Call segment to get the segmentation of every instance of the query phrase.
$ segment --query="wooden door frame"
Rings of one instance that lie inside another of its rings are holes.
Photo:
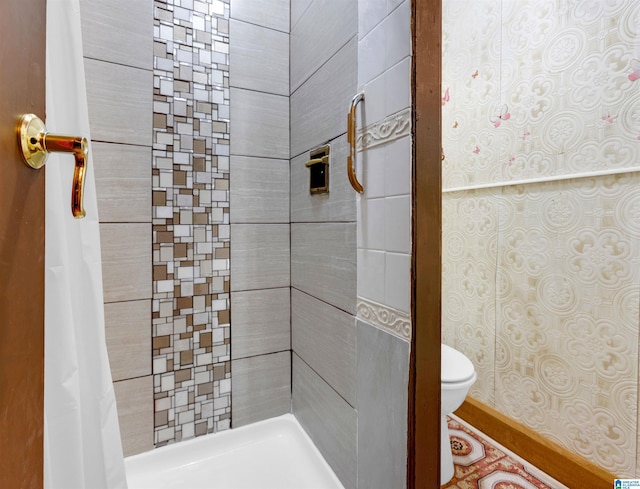
[[[442,23],[441,0],[412,0],[412,85],[413,181],[412,218],[413,242],[412,265],[412,338],[409,383],[408,450],[407,487],[411,489],[434,489],[440,487],[440,408],[441,304],[441,140],[441,29]]]
[[[44,370],[44,276],[45,170],[32,170],[23,163],[17,139],[16,128],[20,115],[33,112],[45,119],[45,62],[46,0],[25,0],[4,2],[0,19],[0,31],[3,36],[0,46],[0,62],[4,71],[0,81],[3,91],[0,95],[0,217],[0,487],[41,488],[43,483]]]

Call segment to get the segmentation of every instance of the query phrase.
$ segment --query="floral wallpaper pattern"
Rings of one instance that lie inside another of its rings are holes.
[[[443,3],[443,188],[443,341],[466,353],[480,375],[470,394],[621,477],[640,477],[638,401],[638,348],[640,321],[640,3],[634,0],[530,0],[476,1],[452,0]]]
[[[444,188],[453,188],[534,178],[640,168],[637,156],[640,139],[640,3],[630,0],[524,0],[478,1],[452,0],[444,4],[443,63],[443,116],[445,164]]]

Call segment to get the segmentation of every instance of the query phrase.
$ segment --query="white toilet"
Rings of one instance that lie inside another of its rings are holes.
[[[446,417],[457,409],[464,401],[469,389],[475,383],[477,376],[473,364],[464,354],[442,343],[441,354],[441,483],[445,484],[454,476],[454,468],[448,428]]]

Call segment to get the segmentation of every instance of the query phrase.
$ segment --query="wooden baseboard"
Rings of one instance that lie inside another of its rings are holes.
[[[464,403],[455,413],[459,417],[505,447],[512,451],[560,482],[570,488],[612,489],[615,476],[607,471],[587,460],[569,451],[556,443],[549,440],[522,424],[517,422],[478,400],[468,396]]]

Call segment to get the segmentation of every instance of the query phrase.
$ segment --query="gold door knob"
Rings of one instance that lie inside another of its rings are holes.
[[[43,167],[50,152],[64,152],[73,153],[75,161],[75,167],[71,195],[71,208],[73,217],[77,219],[82,218],[86,215],[83,204],[84,187],[86,168],[88,161],[88,143],[86,138],[80,137],[56,135],[47,133],[45,125],[42,120],[32,113],[21,116],[18,128],[18,137],[25,163],[32,168],[39,169]]]

